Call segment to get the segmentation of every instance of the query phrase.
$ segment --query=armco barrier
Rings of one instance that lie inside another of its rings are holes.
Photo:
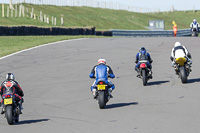
[[[115,36],[122,36],[137,37],[173,37],[174,35],[172,30],[155,31],[140,30],[110,30],[112,31],[112,35]],[[178,30],[177,32],[177,36],[191,36],[191,32],[190,29],[184,29],[182,30]]]
[[[65,28],[55,27],[47,28],[31,26],[20,26],[10,27],[0,26],[0,36],[13,36],[30,35],[95,35],[95,28]]]

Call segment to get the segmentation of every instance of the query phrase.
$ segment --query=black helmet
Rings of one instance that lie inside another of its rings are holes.
[[[139,52],[143,51],[147,52],[146,51],[145,47],[141,47],[139,51]]]
[[[7,73],[6,76],[6,80],[15,80],[15,77],[13,73]]]

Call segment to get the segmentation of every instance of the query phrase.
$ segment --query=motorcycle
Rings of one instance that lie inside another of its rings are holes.
[[[15,95],[10,93],[11,94],[5,94],[2,96],[5,112],[5,118],[6,118],[9,125],[12,125],[19,122],[19,114],[20,116],[19,105],[18,103],[15,99]]]
[[[109,100],[109,96],[110,98],[108,91],[108,85],[104,82],[106,81],[100,81],[102,80],[98,81],[97,86],[97,98],[99,106],[100,109],[104,109],[106,105],[106,104]]]
[[[198,30],[197,27],[198,29],[197,25],[193,25],[192,33],[192,37],[197,37],[199,33],[198,34]]]
[[[182,83],[187,83],[187,77],[188,77],[191,70],[190,69],[189,65],[187,63],[187,59],[185,57],[182,57],[175,59],[175,69],[176,73],[179,77],[181,79]]]
[[[142,61],[138,61],[140,62],[139,71],[140,75],[139,78],[141,78],[143,82],[143,85],[146,86],[147,85],[147,81],[151,78],[149,74],[150,71],[149,70],[147,66],[147,60],[140,60]]]

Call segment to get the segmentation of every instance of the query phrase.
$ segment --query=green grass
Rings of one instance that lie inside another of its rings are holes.
[[[46,5],[38,5],[24,4],[27,9],[28,7],[29,13],[33,6],[34,10],[38,17],[40,10],[49,17],[51,22],[51,16],[57,17],[57,24],[60,25],[60,17],[62,13],[64,16],[64,27],[91,27],[95,26],[97,30],[121,29],[134,30],[145,30],[149,20],[165,20],[165,30],[172,30],[172,21],[174,20],[177,24],[178,29],[184,29],[188,28],[193,19],[196,18],[198,19],[200,15],[200,12],[198,11],[194,13],[191,11],[184,12],[180,11],[165,13],[135,13],[126,11],[118,10],[103,9],[99,8],[83,7],[62,7]],[[1,40],[0,47],[0,56],[4,56],[21,50],[48,43],[63,40],[91,37],[96,37],[94,36],[1,36],[0,39]],[[16,17],[18,18],[12,17],[7,17],[1,18],[2,11],[2,7],[0,4],[0,26],[12,26],[31,25],[38,26],[51,27],[54,25],[44,23],[38,20],[31,19],[29,14],[29,17]],[[5,6],[5,16],[7,16],[6,13],[7,9]]]
[[[145,30],[149,20],[164,20],[165,22],[165,29],[167,30],[171,30],[172,28],[172,21],[174,20],[177,24],[178,29],[184,29],[189,28],[190,24],[195,17],[198,21],[199,16],[200,18],[200,13],[198,10],[195,14],[191,11],[184,12],[182,11],[178,11],[166,13],[136,13],[120,10],[114,10],[97,8],[85,7],[62,7],[46,5],[39,5],[23,4],[28,8],[29,12],[31,11],[33,6],[36,14],[39,15],[39,11],[41,11],[49,17],[50,17],[50,23],[51,21],[51,17],[54,16],[57,18],[57,26],[60,26],[60,17],[62,13],[64,16],[64,27],[91,27],[95,26],[97,30],[121,29],[134,30]],[[2,11],[2,7],[0,4],[0,25],[5,25],[9,26],[16,25],[26,25],[45,26],[50,27],[54,26],[51,24],[47,24],[40,22],[37,18],[37,20],[32,19],[29,17],[13,18],[9,17],[1,18]],[[5,17],[6,15],[8,13],[5,13]],[[7,11],[6,8],[5,11]]]
[[[37,46],[48,43],[64,40],[74,39],[83,38],[97,38],[97,36],[1,36],[0,39],[1,40],[0,47],[0,57],[16,52],[22,50],[36,46]]]

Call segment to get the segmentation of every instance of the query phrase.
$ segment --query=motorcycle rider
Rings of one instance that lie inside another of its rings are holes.
[[[115,78],[115,76],[110,66],[106,65],[106,59],[100,58],[98,61],[98,65],[95,65],[92,70],[89,76],[91,78],[96,78],[92,86],[91,85],[91,90],[94,97],[94,100],[97,96],[97,87],[96,85],[99,79],[103,79],[109,82],[107,83],[109,84],[107,84],[109,88],[108,91],[110,98],[112,98],[112,95],[111,94],[115,87],[115,86],[112,82],[108,80],[108,77],[113,78]]]
[[[139,50],[139,53],[136,54],[136,59],[135,63],[136,63],[135,69],[137,72],[137,77],[141,76],[140,75],[140,69],[139,71],[140,62],[139,61],[143,60],[147,60],[147,66],[149,69],[149,76],[148,74],[149,78],[152,78],[152,68],[151,64],[153,61],[151,58],[149,53],[147,52],[146,51],[145,47],[141,47]]]
[[[172,63],[172,67],[176,68],[175,58],[176,59],[181,57],[185,57],[187,60],[187,64],[189,68],[189,69],[191,73],[191,69],[192,59],[191,55],[188,50],[188,49],[179,42],[177,42],[174,44],[174,48],[172,50],[170,60],[171,58]]]
[[[8,89],[7,90],[8,86],[10,88],[9,91],[9,92],[14,94],[17,102],[18,102],[19,106],[19,110],[20,114],[22,114],[21,109],[22,109],[22,105],[23,101],[24,101],[22,97],[24,96],[23,90],[21,88],[17,81],[15,81],[15,77],[13,73],[7,73],[6,76],[6,80],[1,84],[0,91],[1,97],[5,94],[7,93]],[[4,114],[5,112],[4,104],[3,103],[3,98],[1,102],[2,109],[1,114]]]
[[[199,32],[199,27],[200,29],[199,25],[200,26],[196,19],[193,19],[193,21],[190,25],[191,31],[193,31],[193,28],[195,24],[197,28],[197,32]]]

